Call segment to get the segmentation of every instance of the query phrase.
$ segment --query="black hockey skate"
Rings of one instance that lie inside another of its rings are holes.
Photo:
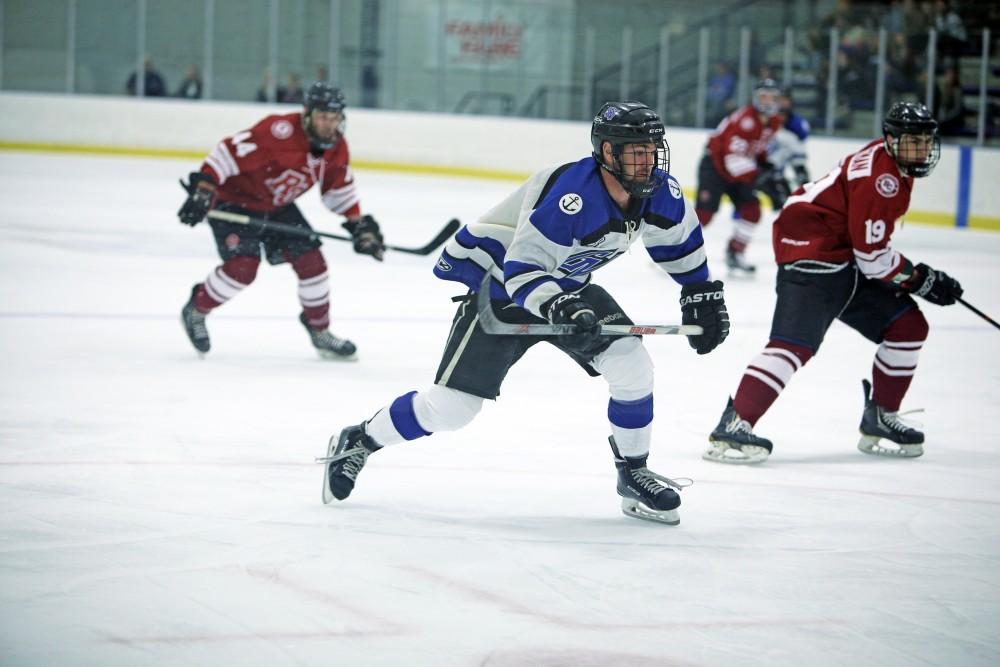
[[[366,462],[369,455],[380,448],[366,432],[364,424],[344,428],[339,435],[331,437],[328,447],[327,456],[316,461],[325,463],[322,494],[323,503],[328,504],[335,498],[339,500],[346,499],[353,490],[357,477]]]
[[[195,285],[192,289],[190,300],[184,306],[181,313],[181,320],[190,341],[201,357],[210,350],[210,340],[205,321],[206,315],[197,310],[194,303],[195,295],[199,285]]]
[[[862,380],[865,405],[859,429],[862,436],[858,443],[858,449],[867,454],[903,458],[914,458],[923,455],[924,434],[901,420],[896,412],[888,412],[874,402],[871,396],[871,383],[867,380]],[[883,438],[893,444],[891,445],[882,442]]]
[[[615,459],[615,463],[618,473],[617,492],[622,498],[622,512],[627,516],[674,525],[680,522],[677,510],[681,503],[680,495],[673,489],[680,489],[686,486],[652,472],[646,466],[647,456],[636,458],[625,457],[621,455],[612,436],[609,440]]]
[[[734,277],[751,277],[755,275],[756,270],[756,266],[748,263],[743,252],[738,252],[729,247],[726,252],[726,265],[729,270],[730,275]]]
[[[304,312],[299,318],[309,335],[313,345],[322,358],[347,361],[356,361],[356,347],[350,340],[337,338],[327,330],[316,330],[308,326]]]
[[[706,460],[731,464],[756,464],[766,461],[772,450],[772,442],[755,435],[750,424],[735,412],[731,396],[718,424],[709,437],[710,447],[701,457]]]

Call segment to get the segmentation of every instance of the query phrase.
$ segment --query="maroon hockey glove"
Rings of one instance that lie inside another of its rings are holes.
[[[354,252],[371,256],[382,262],[385,249],[381,232],[377,221],[370,215],[365,215],[359,220],[348,220],[341,225],[352,235]]]
[[[560,344],[570,350],[584,356],[594,355],[606,348],[610,343],[612,339],[600,336],[601,326],[592,306],[576,294],[560,294],[548,305],[546,311],[548,320],[554,324],[568,324],[575,325],[576,329],[574,333],[562,335],[558,337]]]
[[[946,306],[954,304],[957,298],[962,296],[963,290],[959,282],[945,273],[934,269],[922,263],[916,266],[914,276],[902,286],[909,291],[936,305]]]
[[[727,309],[724,300],[722,280],[706,281],[683,286],[681,294],[682,325],[700,325],[703,329],[703,335],[687,337],[689,344],[701,355],[710,352],[725,340],[729,333],[730,325]]]

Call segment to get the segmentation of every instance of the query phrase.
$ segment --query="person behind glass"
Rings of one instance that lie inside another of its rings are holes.
[[[302,112],[269,115],[252,127],[220,141],[197,172],[192,172],[185,187],[189,196],[177,214],[182,223],[193,226],[204,219],[211,208],[269,220],[307,230],[312,229],[294,202],[318,182],[322,201],[329,210],[346,218],[343,227],[352,235],[354,251],[381,260],[385,249],[378,223],[371,215],[362,215],[359,197],[349,162],[349,151],[344,135],[345,101],[340,91],[326,82],[316,82],[309,88]],[[202,355],[210,350],[210,341],[205,322],[207,315],[239,294],[254,281],[263,254],[270,264],[290,263],[298,278],[298,295],[302,308],[300,321],[321,358],[354,360],[356,347],[351,341],[335,337],[327,330],[330,322],[330,299],[327,269],[318,238],[276,232],[210,218],[210,224],[222,264],[213,269],[204,281],[196,284],[182,311],[182,322],[191,344]]]
[[[194,65],[189,65],[186,71],[185,76],[176,92],[174,96],[179,98],[192,99],[199,99],[202,97],[203,83],[198,68]]]
[[[154,67],[152,59],[148,55],[143,62],[143,88],[142,95],[148,97],[162,97],[167,95],[167,88],[163,77]],[[129,95],[137,95],[137,76],[134,71],[129,77],[126,84],[126,89]]]
[[[303,92],[300,78],[297,74],[289,73],[287,77],[287,85],[279,87],[277,93],[277,99],[278,103],[297,104],[302,103],[303,99]]]
[[[628,251],[634,241],[641,239],[650,257],[681,286],[682,322],[702,326],[703,333],[688,340],[699,354],[706,354],[724,341],[730,329],[721,281],[712,281],[707,267],[700,225],[677,180],[670,173],[663,123],[654,111],[640,102],[608,102],[593,120],[591,135],[593,154],[576,162],[543,169],[477,221],[462,228],[443,251],[433,271],[439,278],[464,284],[470,293],[460,298],[433,386],[399,395],[368,420],[346,428],[330,440],[323,477],[322,502],[347,499],[370,453],[439,432],[458,430],[474,420],[485,400],[496,400],[507,372],[534,344],[549,343],[564,353],[590,376],[603,376],[610,390],[607,412],[623,512],[628,516],[675,524],[680,500],[670,481],[647,470],[653,418],[653,364],[640,336],[601,336],[602,323],[627,324],[633,323],[609,293],[591,281],[594,272]],[[497,335],[485,333],[474,301],[487,276],[491,310],[500,320],[514,324],[547,323],[573,325],[573,332],[562,336]],[[559,381],[553,380],[552,391],[559,391]]]
[[[915,179],[930,176],[941,154],[937,123],[925,105],[901,101],[890,108],[883,121],[883,136],[842,159],[831,171],[795,190],[773,225],[773,246],[778,268],[776,283],[777,299],[768,343],[745,370],[735,396],[730,399],[718,424],[709,437],[710,445],[703,458],[722,463],[759,463],[771,456],[772,441],[754,434],[753,429],[797,372],[816,354],[833,320],[839,320],[876,344],[871,381],[863,380],[864,402],[858,447],[863,453],[894,457],[917,457],[923,453],[924,434],[900,418],[898,411],[913,377],[929,327],[912,294],[939,306],[953,305],[963,292],[957,280],[923,263],[915,264],[889,244],[897,221],[907,212]]]
[[[745,261],[744,253],[761,218],[761,208],[755,190],[761,189],[768,180],[780,176],[776,169],[766,161],[768,144],[782,126],[780,89],[772,79],[764,79],[754,88],[752,103],[736,110],[724,118],[709,138],[704,155],[699,165],[697,198],[695,204],[697,216],[702,225],[708,225],[718,211],[723,194],[728,195],[740,218],[733,223],[733,231],[726,250],[726,263],[732,274],[752,275],[756,268]]]

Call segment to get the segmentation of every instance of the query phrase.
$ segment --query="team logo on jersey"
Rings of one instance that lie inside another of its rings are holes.
[[[671,195],[676,199],[680,199],[682,196],[682,192],[680,186],[676,182],[672,180],[668,180],[668,187]]]
[[[745,116],[740,122],[741,129],[748,131],[752,130],[755,126],[753,118],[749,116]]]
[[[879,176],[875,182],[875,188],[880,195],[884,197],[889,198],[896,196],[899,191],[899,182],[897,178],[890,174],[886,173]]]
[[[289,138],[292,134],[294,129],[292,123],[286,120],[280,120],[272,123],[270,130],[272,134],[276,139],[283,140]]]
[[[567,193],[560,198],[559,203],[560,210],[569,215],[574,215],[580,212],[582,209],[583,204],[581,196],[575,193]]]

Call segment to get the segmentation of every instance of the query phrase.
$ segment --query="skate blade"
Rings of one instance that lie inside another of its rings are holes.
[[[891,458],[915,458],[921,456],[924,452],[922,444],[910,444],[900,445],[887,440],[884,444],[879,436],[863,435],[859,441],[857,446],[860,451],[866,454]]]
[[[358,360],[356,353],[352,353],[349,355],[343,355],[327,350],[316,350],[321,359],[333,361],[354,362]]]
[[[330,469],[334,462],[333,458],[338,442],[337,435],[333,435],[330,439],[328,446],[326,461],[323,468],[322,493],[322,500],[324,504],[329,504],[335,499],[330,484]]]
[[[743,280],[747,280],[755,278],[756,274],[756,269],[749,270],[731,267],[728,267],[728,277],[732,279]]]
[[[678,525],[680,522],[679,515],[676,509],[672,510],[653,510],[647,507],[636,500],[627,498],[623,498],[621,504],[622,511],[625,516],[670,525]]]
[[[770,452],[765,448],[752,445],[746,445],[739,449],[732,447],[727,443],[712,441],[711,447],[703,453],[702,459],[710,461],[727,464],[737,465],[760,464],[768,459]]]

